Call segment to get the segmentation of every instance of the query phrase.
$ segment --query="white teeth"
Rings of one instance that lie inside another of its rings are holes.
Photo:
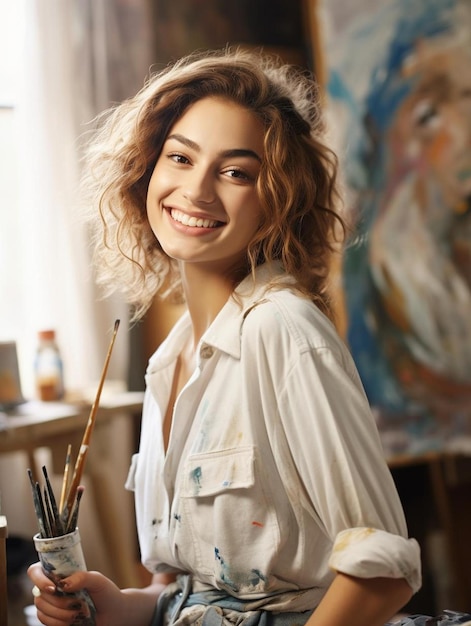
[[[171,209],[170,213],[172,218],[176,221],[184,225],[192,227],[200,227],[209,228],[217,226],[218,222],[213,220],[198,218],[191,216],[191,217],[180,211],[179,210]]]

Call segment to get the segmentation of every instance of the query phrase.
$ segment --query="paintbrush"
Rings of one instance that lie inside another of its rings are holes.
[[[44,502],[42,497],[41,490],[39,483],[36,480],[35,486],[37,501],[38,499],[40,510],[40,517],[43,522],[44,528],[44,537],[52,537],[52,532],[46,510]]]
[[[43,499],[45,512],[46,514],[47,522],[49,529],[49,537],[54,537],[60,534],[57,529],[54,517],[52,510],[51,504],[46,486],[43,486]]]
[[[70,474],[71,454],[71,445],[69,442],[67,450],[64,471],[61,492],[59,504],[59,509],[62,521],[66,524],[68,515],[64,515],[65,513],[64,509],[65,501],[69,485]]]
[[[75,502],[73,508],[71,512],[70,518],[65,532],[69,533],[74,531],[77,525],[79,510],[80,502],[85,489],[84,485],[79,485],[77,489]]]
[[[37,483],[34,482],[32,471],[28,467],[28,474],[30,481],[32,490],[33,502],[34,507],[36,514],[38,522],[40,534],[42,538],[47,538],[46,527],[44,517],[44,509],[42,505],[41,495],[39,490],[39,497],[38,494]]]
[[[53,531],[54,536],[59,535],[64,533],[64,530],[56,500],[49,478],[46,466],[42,466],[42,469],[44,476],[46,484],[46,492],[47,498],[46,502],[50,503],[49,504],[50,510],[50,524]]]
[[[64,513],[67,512],[69,519],[71,514],[73,505],[76,498],[77,489],[81,481],[82,476],[91,437],[96,419],[96,415],[101,394],[107,371],[112,351],[119,326],[120,320],[115,320],[114,329],[105,361],[98,388],[95,399],[93,403],[80,448],[77,458],[74,470],[74,474],[72,480],[64,506]]]

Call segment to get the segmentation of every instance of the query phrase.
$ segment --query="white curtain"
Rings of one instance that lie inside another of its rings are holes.
[[[33,365],[37,330],[55,328],[64,362],[66,390],[85,390],[93,397],[104,362],[115,319],[121,319],[121,324],[108,371],[107,383],[126,380],[129,357],[128,307],[117,298],[103,301],[95,289],[87,234],[81,220],[78,192],[80,146],[92,118],[103,109],[137,91],[147,75],[152,53],[148,34],[152,28],[146,0],[13,0],[21,14],[17,22],[21,27],[15,40],[21,57],[18,64],[19,87],[13,111],[0,110],[0,169],[0,340],[17,340],[22,384],[26,397],[34,395]],[[2,512],[8,515],[10,534],[30,537],[35,528],[24,459],[20,453],[0,457],[0,495]],[[116,456],[116,476],[126,475],[131,450],[123,451],[123,445],[132,446],[127,421],[114,434],[120,441],[109,443]],[[91,529],[85,539],[92,545],[94,537],[93,510],[88,517],[84,512],[83,525]],[[123,516],[132,518],[132,507],[127,509],[123,498]],[[6,116],[15,120],[14,128],[4,121]],[[92,549],[93,559],[88,566],[99,568]],[[11,476],[25,476],[25,480],[11,481]],[[4,148],[7,144],[14,146],[9,154]],[[6,176],[10,178],[11,185],[3,184]]]
[[[150,65],[151,49],[148,36],[150,24],[145,0],[122,2],[115,0],[23,0],[22,9],[23,39],[20,87],[17,107],[18,205],[17,219],[11,225],[15,240],[8,255],[10,293],[3,300],[0,318],[2,332],[18,342],[22,381],[26,394],[33,394],[33,362],[37,330],[55,328],[64,363],[66,389],[73,390],[93,387],[100,375],[115,319],[121,319],[121,323],[108,374],[109,379],[126,380],[128,353],[128,307],[118,300],[101,301],[95,289],[86,231],[81,221],[78,192],[80,144],[86,136],[89,121],[101,110],[135,92],[143,83]]]

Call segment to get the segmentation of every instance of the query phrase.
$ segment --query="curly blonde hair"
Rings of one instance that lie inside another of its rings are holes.
[[[149,224],[146,211],[146,198],[149,181],[165,140],[171,128],[192,103],[209,96],[223,97],[252,111],[262,122],[264,129],[264,152],[257,187],[263,215],[260,228],[247,248],[247,275],[264,262],[280,260],[286,271],[294,277],[297,288],[329,315],[330,311],[327,283],[330,256],[340,233],[344,234],[344,223],[336,207],[338,199],[336,156],[323,141],[324,127],[321,116],[316,83],[305,72],[259,53],[227,49],[189,55],[151,77],[139,93],[98,117],[98,128],[88,146],[82,183],[86,200],[95,217],[94,252],[99,282],[106,287],[106,294],[120,290],[134,307],[134,319],[142,317],[156,294],[163,298],[184,298],[177,264],[164,253]]]

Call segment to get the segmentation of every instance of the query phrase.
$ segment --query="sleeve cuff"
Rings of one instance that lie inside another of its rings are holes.
[[[371,528],[354,528],[341,531],[335,539],[329,565],[333,569],[342,573],[361,578],[373,578],[377,577],[396,578],[404,578],[415,593],[421,588],[421,572],[420,547],[415,539],[408,539],[382,530]]]

